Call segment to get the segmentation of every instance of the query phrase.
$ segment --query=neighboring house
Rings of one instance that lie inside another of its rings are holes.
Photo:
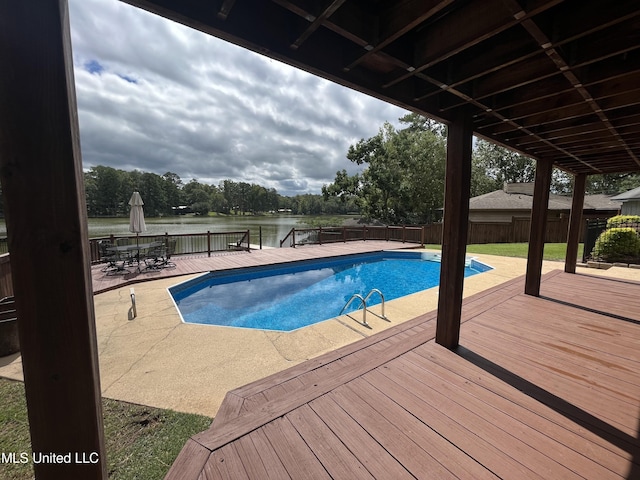
[[[529,218],[532,209],[534,183],[505,183],[503,189],[471,198],[469,204],[469,222],[495,223],[510,222],[515,218]],[[607,195],[599,194],[595,195],[585,195],[584,199],[583,218],[608,218],[619,213],[621,202]],[[573,197],[550,194],[548,206],[549,210],[548,219],[560,218],[569,215]],[[640,188],[637,193],[637,205],[640,210]]]
[[[611,198],[612,200],[622,202],[621,211],[621,215],[640,215],[640,187],[628,191]]]

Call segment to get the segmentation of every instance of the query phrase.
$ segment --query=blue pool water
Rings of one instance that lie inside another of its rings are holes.
[[[380,289],[387,301],[439,285],[440,267],[439,256],[422,252],[377,252],[326,259],[290,263],[290,264],[212,272],[170,288],[170,292],[185,322],[284,331],[290,331],[335,317],[355,292],[363,296],[373,289]],[[465,276],[474,275],[492,268],[471,259],[465,269]],[[367,301],[368,306],[381,302],[379,295],[374,295]],[[345,312],[356,310],[359,302],[354,301],[351,308]]]

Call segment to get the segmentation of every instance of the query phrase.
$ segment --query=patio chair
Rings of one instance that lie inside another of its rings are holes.
[[[167,262],[167,249],[165,243],[161,242],[157,242],[157,245],[154,245],[150,248],[149,248],[144,257],[145,269],[156,270],[163,268]]]
[[[177,239],[173,238],[167,242],[167,250],[165,268],[174,268],[177,266],[170,259],[172,258],[171,257],[175,252],[177,241]]]
[[[103,240],[98,242],[101,256],[101,260],[107,264],[100,270],[107,275],[113,275],[130,273],[129,269],[125,269],[125,265],[129,259],[128,255],[121,255],[121,253],[109,240]]]
[[[99,240],[98,244],[100,255],[100,261],[106,265],[100,270],[105,273],[106,273],[117,268],[116,264],[117,256],[115,251],[110,249],[113,249],[113,244],[108,240]]]

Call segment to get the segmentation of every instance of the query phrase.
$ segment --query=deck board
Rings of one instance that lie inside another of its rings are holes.
[[[328,395],[313,400],[309,405],[345,445],[364,465],[374,478],[385,478],[401,480],[415,479],[410,473],[392,457],[390,453],[378,443],[374,441],[370,434],[344,410]]]
[[[538,437],[542,442],[546,442],[546,438],[538,435],[543,435],[558,442],[562,445],[571,449],[569,453],[572,457],[577,453],[582,455],[577,460],[591,459],[584,464],[591,465],[594,461],[597,472],[602,470],[598,465],[603,467],[618,475],[625,473],[618,468],[621,462],[621,458],[611,456],[611,449],[593,441],[600,438],[595,436],[589,436],[585,437],[584,432],[574,431],[568,428],[569,424],[564,418],[556,415],[546,407],[536,409],[537,405],[527,399],[526,395],[522,395],[518,400],[508,398],[504,393],[497,395],[491,390],[486,387],[487,383],[486,379],[479,379],[490,376],[485,372],[474,370],[466,369],[466,363],[455,364],[454,368],[451,361],[447,362],[448,368],[434,361],[429,362],[428,375],[423,380],[428,379],[436,385],[441,385],[447,394],[453,394],[452,389],[458,395],[464,394],[485,404],[507,416],[502,418],[503,424],[509,425],[512,419],[518,419],[529,433],[533,430],[533,435]],[[424,365],[425,357],[421,357],[417,352],[412,352],[404,357],[406,361],[419,365]],[[608,472],[600,472],[601,478],[608,478]],[[509,392],[509,396],[514,397],[516,392]],[[435,349],[429,348],[430,354]],[[556,421],[546,421],[551,418]],[[623,454],[622,450],[617,453]]]
[[[503,402],[480,391],[471,392],[455,373],[447,369],[438,369],[430,364],[426,365],[421,361],[416,362],[420,357],[411,357],[407,354],[397,366],[395,362],[390,363],[388,369],[383,371],[386,376],[394,376],[396,381],[407,381],[407,376],[413,375],[420,380],[419,389],[431,388],[463,408],[482,416],[483,420],[489,423],[490,428],[482,427],[480,431],[492,437],[490,429],[501,429],[504,433],[494,430],[496,437],[506,438],[506,442],[502,446],[503,451],[508,452],[530,447],[538,451],[543,455],[583,477],[593,474],[602,479],[619,477],[579,452],[571,449],[564,449],[557,436],[561,436],[561,432],[556,430],[545,433],[541,432],[544,422],[536,418],[529,418],[529,423],[522,420],[527,417],[526,413],[517,408],[510,402]],[[565,473],[562,478],[571,478]],[[458,414],[454,418],[461,418]],[[513,421],[517,418],[518,422]]]
[[[540,299],[522,294],[524,278],[511,281],[464,300],[460,347],[453,352],[434,343],[435,322],[433,312],[232,392],[225,417],[191,440],[199,449],[185,448],[167,478],[196,478],[189,469],[179,471],[190,454],[202,461],[201,447],[213,452],[206,462],[206,478],[224,478],[232,470],[241,478],[287,478],[282,472],[294,478],[488,478],[634,479],[640,477],[640,350],[640,284],[554,272],[543,277]],[[227,472],[212,464],[229,454]]]
[[[372,397],[364,398],[358,395],[358,389],[351,385],[344,385],[330,394],[331,398],[371,435],[374,441],[381,445],[413,475],[419,478],[434,478],[443,479],[455,477],[430,454],[430,448],[435,446],[425,446],[426,439],[422,445],[417,443],[395,422],[399,417],[390,421],[385,415],[373,414],[371,405]],[[444,440],[431,433],[430,439],[436,442],[443,442]],[[409,412],[403,412],[408,423]],[[407,423],[400,421],[401,426]],[[419,426],[414,421],[414,426]]]

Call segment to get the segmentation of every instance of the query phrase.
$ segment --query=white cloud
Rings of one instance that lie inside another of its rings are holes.
[[[278,190],[280,194],[319,193],[321,186],[332,181],[337,170],[355,172],[358,168],[345,158],[348,147],[360,139],[374,136],[385,120],[395,123],[406,111],[223,41],[114,0],[70,0],[72,38],[83,158],[85,167],[104,165],[127,170],[137,169],[162,174],[168,171],[176,173],[186,182],[193,178],[215,185],[225,178],[259,184]]]

